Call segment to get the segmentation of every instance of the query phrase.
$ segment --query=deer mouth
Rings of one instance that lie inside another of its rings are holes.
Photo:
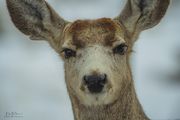
[[[80,89],[82,89],[80,90],[86,94],[92,95],[96,95],[105,94],[109,92],[112,87],[110,84],[105,84],[95,83],[97,84],[93,84],[85,85],[83,84]]]
[[[115,97],[112,97],[116,94],[114,94],[114,90],[110,84],[107,84],[105,85],[103,87],[100,85],[101,86],[95,85],[89,86],[89,87],[82,85],[81,89],[80,89],[81,91],[81,95],[80,93],[78,97],[80,101],[83,105],[90,106],[96,106],[107,105],[113,102]]]
[[[97,84],[91,84],[87,86],[88,89],[90,93],[94,94],[101,93],[104,87],[104,85],[99,83],[95,83]]]

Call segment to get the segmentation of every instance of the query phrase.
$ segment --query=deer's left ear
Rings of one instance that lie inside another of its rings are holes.
[[[125,7],[122,12],[119,16],[114,19],[117,20],[122,24],[125,26],[129,33],[133,34],[135,33],[139,33],[144,30],[151,28],[158,24],[166,12],[167,9],[170,2],[170,0],[128,0]]]

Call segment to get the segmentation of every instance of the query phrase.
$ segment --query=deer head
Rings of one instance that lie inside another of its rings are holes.
[[[134,43],[142,31],[153,27],[158,24],[164,15],[169,4],[169,0],[128,0],[124,9],[120,15],[113,19],[107,18],[103,18],[95,20],[78,20],[72,23],[65,20],[58,16],[57,14],[45,0],[6,0],[9,12],[13,22],[19,30],[30,37],[30,39],[36,40],[43,39],[47,40],[64,61],[65,73],[65,78],[68,90],[71,97],[74,96],[79,100],[81,104],[88,106],[97,105],[106,105],[115,102],[120,96],[126,86],[134,81],[132,81],[131,71],[129,63],[129,57]]]

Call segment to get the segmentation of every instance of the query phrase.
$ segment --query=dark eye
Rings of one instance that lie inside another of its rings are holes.
[[[126,52],[128,48],[128,46],[127,45],[123,43],[123,44],[118,45],[118,46],[113,49],[113,52],[116,54],[124,55]]]
[[[70,58],[71,57],[75,57],[76,56],[76,52],[73,50],[66,48],[61,52],[64,52],[64,55],[66,59]]]

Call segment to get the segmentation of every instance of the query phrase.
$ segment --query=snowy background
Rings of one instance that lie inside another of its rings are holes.
[[[63,62],[59,58],[57,54],[50,47],[46,42],[40,41],[32,41],[30,40],[15,28],[9,18],[5,3],[5,0],[0,0],[0,120],[73,120],[73,117],[70,102],[67,93],[64,80]],[[167,120],[180,119],[180,0],[172,0],[172,3],[166,15],[160,24],[154,28],[142,33],[134,48],[134,52],[131,60],[135,84],[138,97],[147,115],[154,120]],[[78,19],[109,17],[113,18],[118,15],[124,4],[125,0],[48,0],[58,13],[67,20],[72,21]],[[20,117],[12,118],[5,115],[16,113],[21,114]]]

